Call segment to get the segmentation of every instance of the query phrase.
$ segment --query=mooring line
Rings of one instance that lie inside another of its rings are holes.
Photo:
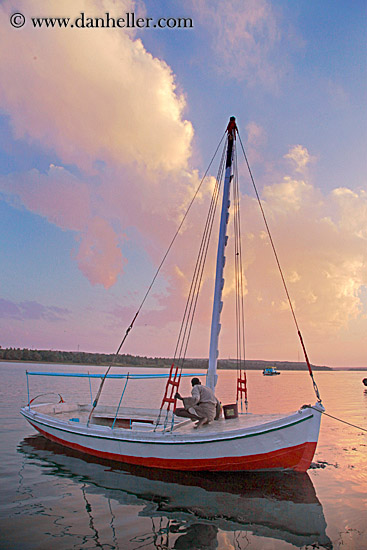
[[[331,415],[325,412],[321,413],[323,414],[338,421],[346,424],[360,430],[367,432],[367,429],[361,427],[343,420],[334,416]],[[309,407],[315,410],[319,410],[313,407]]]

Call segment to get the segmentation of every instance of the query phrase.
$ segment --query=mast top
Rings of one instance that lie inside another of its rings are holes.
[[[233,145],[234,141],[236,138],[236,132],[238,132],[237,126],[236,124],[236,120],[234,116],[231,116],[229,122],[227,126],[228,144],[227,151],[226,168],[228,168],[232,163],[232,157]]]
[[[236,118],[233,116],[231,116],[228,124],[227,127],[228,138],[231,139],[229,138],[235,139],[236,135],[236,131],[238,131],[236,123]]]

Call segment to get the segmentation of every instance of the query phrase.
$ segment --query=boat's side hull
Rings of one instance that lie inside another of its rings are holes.
[[[286,421],[271,422],[257,428],[233,430],[229,432],[207,435],[204,429],[190,435],[162,434],[156,433],[130,432],[102,427],[70,426],[69,422],[62,422],[25,409],[21,412],[35,429],[50,440],[78,451],[106,459],[132,464],[165,469],[197,471],[275,470],[288,469],[304,472],[309,468],[316,448],[320,423],[321,412],[309,409],[287,417]]]
[[[78,451],[105,459],[123,462],[129,464],[165,469],[195,471],[248,471],[288,469],[304,472],[309,468],[316,448],[317,442],[307,442],[296,446],[260,454],[236,457],[231,457],[227,456],[216,458],[206,458],[180,459],[156,457],[152,456],[147,457],[118,454],[87,447],[58,437],[46,432],[36,425],[30,422],[33,427],[50,440]]]

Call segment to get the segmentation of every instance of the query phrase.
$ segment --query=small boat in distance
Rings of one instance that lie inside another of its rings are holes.
[[[367,378],[364,378],[362,381],[362,382],[366,387],[367,385]]]
[[[262,374],[265,376],[269,376],[278,375],[282,374],[275,368],[277,367],[268,367],[264,368],[264,369]]]
[[[27,373],[28,403],[20,412],[36,430],[50,440],[80,452],[108,460],[152,468],[186,471],[234,471],[289,470],[304,472],[310,467],[317,444],[323,407],[307,354],[255,184],[234,118],[233,116],[216,150],[225,140],[215,184],[212,188],[201,241],[173,360],[160,409],[134,408],[120,406],[129,379],[140,378],[137,374],[108,374],[113,365],[111,364],[104,375],[68,373]],[[239,183],[236,147],[237,138],[240,143],[286,292],[317,400],[313,406],[300,404],[299,409],[288,413],[247,414],[247,382],[245,368],[245,350],[244,309],[245,287],[243,271]],[[196,430],[191,420],[174,415],[178,391],[187,351],[202,280],[217,205],[221,202],[213,300],[206,385],[214,392],[217,382],[217,370],[219,335],[221,327],[220,318],[223,302],[225,254],[229,232],[227,227],[230,214],[231,194],[234,223],[234,255],[236,327],[233,346],[237,351],[236,399],[229,405],[223,405],[224,410],[229,407],[232,412]],[[101,377],[100,388],[91,404],[60,399],[59,403],[34,404],[34,399],[30,400],[28,376],[41,374],[49,376]],[[124,379],[121,398],[117,406],[99,404],[99,399],[106,378]],[[208,168],[143,300],[127,330],[116,352],[117,357],[137,317],[169,251],[205,178]],[[148,377],[162,377],[157,374],[140,375],[147,382]],[[246,409],[243,413],[243,400]]]

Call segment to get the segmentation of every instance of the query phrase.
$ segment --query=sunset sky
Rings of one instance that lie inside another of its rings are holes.
[[[367,85],[367,3],[363,0],[144,0],[17,0],[0,2],[0,346],[114,353],[139,305],[226,128],[230,115],[235,115],[274,240],[311,363],[338,367],[367,366],[367,187],[366,183]],[[245,285],[246,343],[248,359],[302,361],[301,350],[242,155],[238,147]],[[173,356],[213,182],[220,158],[214,164],[122,351],[147,356]],[[192,18],[193,28],[33,28],[31,17],[79,17],[84,12],[85,18],[100,17],[126,18],[126,12],[153,19]],[[205,273],[202,295],[188,353],[192,357],[208,357],[214,261],[211,257]],[[221,358],[235,357],[232,250],[229,245],[220,346]],[[9,21],[14,12],[25,15],[25,25],[16,29]]]

